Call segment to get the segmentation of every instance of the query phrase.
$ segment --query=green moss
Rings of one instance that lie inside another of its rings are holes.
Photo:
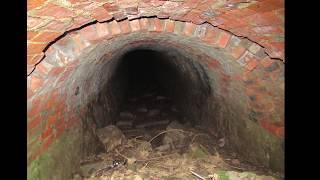
[[[226,173],[225,171],[218,171],[216,174],[218,175],[220,180],[229,180],[229,178]]]

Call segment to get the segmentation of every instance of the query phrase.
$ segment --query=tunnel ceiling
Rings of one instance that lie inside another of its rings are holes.
[[[237,36],[246,37],[251,41],[257,43],[263,47],[271,58],[275,58],[284,61],[284,1],[280,0],[268,0],[256,1],[252,0],[246,1],[233,0],[229,1],[223,0],[189,0],[173,1],[151,0],[137,0],[117,1],[99,0],[95,1],[91,0],[53,0],[49,1],[41,0],[28,0],[27,6],[28,12],[27,24],[28,34],[28,75],[33,69],[35,64],[43,58],[46,47],[56,39],[62,35],[67,31],[71,31],[84,25],[92,23],[97,21],[102,22],[108,21],[113,19],[119,21],[126,19],[131,20],[143,17],[149,17],[168,18],[173,20],[189,22],[197,24],[209,23],[227,31]]]
[[[284,134],[284,6],[283,1],[274,0],[254,1],[229,1],[215,0],[203,1],[199,0],[173,1],[146,0],[140,1],[101,1],[73,0],[49,1],[29,0],[28,5],[28,71],[27,83],[28,109],[28,165],[34,161],[56,143],[60,142],[61,136],[70,129],[77,126],[83,118],[88,116],[88,108],[106,88],[114,85],[111,80],[123,56],[127,53],[143,49],[155,51],[169,57],[167,61],[176,65],[177,71],[185,72],[186,79],[190,79],[194,88],[208,93],[201,106],[190,106],[185,109],[199,109],[199,120],[207,125],[208,130],[215,131],[224,136],[229,136],[228,140],[245,156],[250,154],[249,160],[280,170],[283,165],[282,143]],[[198,99],[197,93],[190,92],[190,98]],[[192,76],[199,76],[193,81]],[[70,155],[71,160],[77,159]]]

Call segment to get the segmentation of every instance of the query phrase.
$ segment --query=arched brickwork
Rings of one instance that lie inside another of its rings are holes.
[[[242,155],[251,154],[250,160],[278,170],[283,168],[283,151],[282,147],[284,131],[284,83],[283,24],[283,5],[281,1],[269,0],[254,2],[243,5],[236,1],[225,3],[197,1],[183,1],[179,2],[151,0],[147,1],[120,1],[116,4],[103,1],[54,1],[50,2],[34,1],[28,1],[28,75],[27,79],[28,105],[28,171],[31,177],[48,177],[63,170],[49,170],[58,163],[52,160],[42,165],[43,161],[64,154],[69,164],[77,164],[78,159],[74,157],[81,153],[76,148],[75,144],[80,145],[83,139],[76,139],[75,133],[85,134],[79,126],[83,125],[82,118],[91,115],[88,108],[102,86],[98,86],[103,69],[109,60],[114,59],[136,48],[153,48],[161,51],[164,46],[174,49],[196,61],[205,69],[205,73],[210,77],[209,83],[214,92],[208,99],[209,108],[205,113],[206,118],[202,121],[211,123],[209,130],[217,131],[221,134],[229,132],[228,139],[233,146],[243,151]],[[67,177],[72,168],[68,166],[59,177]],[[65,150],[59,149],[59,145],[70,148]],[[113,72],[112,68],[108,66],[106,70]],[[256,24],[251,23],[253,17]],[[232,8],[238,6],[243,8]],[[70,151],[74,151],[71,156]]]
[[[64,0],[58,1],[32,0],[28,0],[28,20],[27,24],[28,30],[28,73],[30,73],[36,64],[43,56],[43,51],[48,44],[67,31],[78,28],[86,24],[97,21],[102,22],[114,19],[118,21],[125,19],[131,20],[136,18],[157,16],[159,18],[168,18],[174,20],[190,22],[197,24],[208,23],[230,32],[235,35],[243,37],[248,37],[249,40],[259,44],[264,48],[271,58],[275,58],[284,61],[284,0],[278,0],[249,1],[245,2],[237,0],[226,1],[222,0],[188,0],[174,1],[152,0],[135,1],[123,0],[116,3],[112,1],[104,0],[91,1],[87,0]]]

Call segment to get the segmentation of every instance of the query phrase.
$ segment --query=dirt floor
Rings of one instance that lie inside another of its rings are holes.
[[[97,134],[101,141],[105,146],[105,153],[95,155],[83,160],[80,172],[74,175],[74,179],[100,180],[115,179],[113,180],[124,179],[140,180],[143,179],[151,180],[170,179],[191,179],[240,180],[244,179],[253,180],[260,180],[283,179],[283,175],[271,173],[271,171],[263,167],[254,166],[242,159],[234,152],[225,148],[223,138],[219,138],[194,127],[187,123],[179,122],[180,117],[179,112],[172,104],[170,99],[160,94],[154,93],[149,93],[142,96],[129,98],[124,109],[119,115],[119,120],[114,124],[97,130]]]

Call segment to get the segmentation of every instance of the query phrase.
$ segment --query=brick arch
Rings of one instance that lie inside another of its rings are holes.
[[[92,1],[80,0],[60,1],[30,0],[28,3],[28,58],[28,74],[34,69],[34,65],[42,59],[44,55],[43,50],[54,40],[66,32],[80,27],[89,23],[102,22],[113,20],[120,21],[126,19],[131,20],[143,17],[152,17],[165,18],[197,24],[209,23],[214,26],[227,31],[237,36],[248,38],[251,42],[255,42],[264,48],[270,57],[284,61],[284,18],[284,0],[271,0],[255,1],[244,4],[236,0],[222,3],[215,0],[203,1],[188,0],[176,2],[156,0],[134,1],[120,1],[116,3],[111,3],[107,1]]]
[[[236,124],[232,128],[234,121],[218,121],[212,124],[219,127],[223,127],[235,133],[229,140],[234,143],[240,151],[244,149],[253,150],[256,154],[243,151],[243,154],[251,154],[254,158],[250,160],[269,166],[273,166],[277,169],[281,168],[281,161],[283,157],[279,149],[284,133],[283,100],[283,68],[281,44],[277,44],[280,48],[272,50],[258,41],[254,41],[245,34],[236,34],[223,25],[216,25],[214,21],[204,20],[193,18],[196,12],[188,13],[183,16],[170,16],[161,11],[156,16],[152,12],[146,17],[135,15],[136,9],[130,7],[118,8],[119,4],[110,5],[101,3],[104,5],[94,8],[91,19],[80,18],[79,23],[73,23],[67,28],[51,19],[48,27],[55,28],[62,27],[59,32],[46,29],[35,33],[29,33],[28,56],[28,93],[28,162],[31,168],[40,161],[38,157],[43,157],[48,154],[52,155],[53,147],[57,149],[62,153],[67,150],[62,150],[57,147],[63,136],[80,124],[80,119],[88,114],[86,107],[82,107],[81,103],[91,103],[91,99],[83,96],[86,92],[92,94],[95,82],[99,82],[93,69],[106,63],[99,56],[94,60],[84,57],[102,44],[106,44],[104,59],[113,58],[112,53],[123,50],[128,51],[134,47],[146,46],[154,46],[158,43],[176,49],[181,49],[182,54],[189,54],[192,58],[201,60],[201,64],[207,69],[207,73],[214,77],[214,84],[219,97],[215,100],[225,104],[242,102],[244,108],[238,112],[236,105],[224,108],[218,106],[211,111],[221,111],[221,114],[214,114],[217,119],[223,119],[228,112],[237,112],[230,115],[229,119],[244,119],[240,125]],[[152,6],[164,5],[166,2],[151,1]],[[83,77],[94,77],[92,81],[88,78],[81,79],[79,73],[82,67]],[[108,45],[119,44],[118,48],[108,49]],[[255,132],[246,132],[247,125],[251,127]],[[54,14],[58,17],[73,14],[66,12],[62,15]],[[80,96],[74,95],[79,86],[80,88]],[[78,159],[70,155],[70,162]],[[250,147],[243,147],[242,140],[246,146],[251,142]],[[106,13],[108,9],[117,13]],[[31,170],[32,174],[37,174],[36,170]],[[45,166],[39,169],[51,169]],[[254,139],[255,134],[261,139]],[[73,140],[76,145],[80,141]],[[44,7],[40,5],[39,12]],[[57,5],[57,12],[61,5]],[[274,150],[268,147],[275,146]],[[85,7],[90,5],[83,3]],[[86,71],[86,65],[90,65]],[[192,5],[191,0],[188,6]],[[125,11],[125,14],[118,13]],[[65,146],[63,142],[61,146]]]

